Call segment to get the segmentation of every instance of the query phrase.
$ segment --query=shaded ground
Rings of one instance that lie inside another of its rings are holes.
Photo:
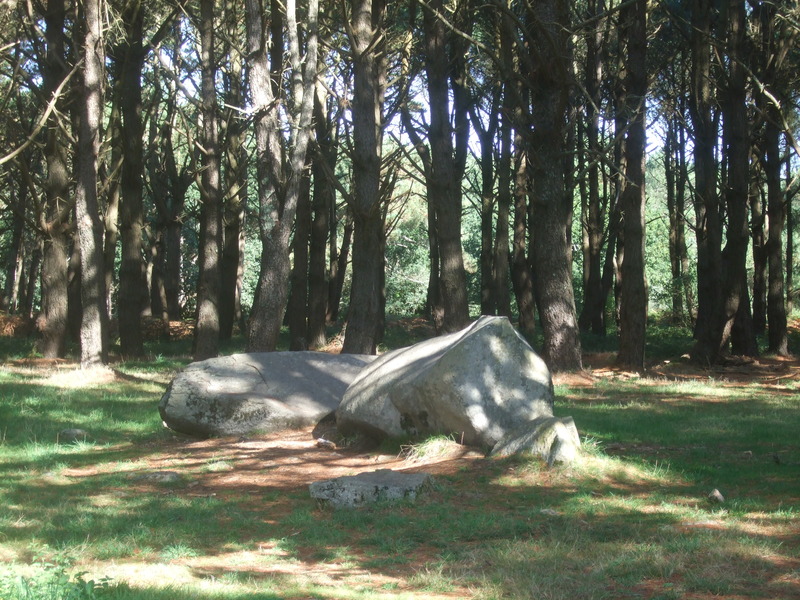
[[[143,443],[139,457],[126,472],[125,484],[103,488],[95,502],[114,502],[114,498],[156,495],[218,501],[223,512],[231,507],[254,514],[285,529],[285,540],[266,539],[248,548],[220,548],[200,556],[185,556],[155,564],[151,557],[126,561],[103,561],[90,566],[93,572],[120,580],[152,582],[163,579],[176,585],[234,575],[244,578],[300,577],[321,586],[371,589],[378,595],[388,590],[421,598],[471,598],[475,593],[469,582],[451,584],[443,591],[413,581],[439,561],[442,549],[420,543],[405,560],[373,567],[358,532],[340,543],[348,547],[349,557],[320,559],[320,549],[291,545],[293,515],[310,482],[384,468],[432,473],[448,483],[447,505],[456,513],[491,505],[493,513],[506,513],[515,520],[529,498],[512,486],[477,486],[476,482],[495,482],[507,477],[535,489],[537,502],[546,507],[548,500],[579,491],[557,471],[538,470],[532,475],[511,461],[486,460],[478,453],[457,444],[446,444],[431,456],[411,460],[401,452],[320,447],[310,428],[261,436],[197,440],[178,435],[162,436]],[[634,381],[655,386],[670,382],[714,381],[731,387],[758,385],[779,394],[796,393],[786,385],[800,379],[800,363],[797,359],[765,358],[731,361],[715,368],[701,368],[680,358],[651,365],[644,375],[615,368],[613,353],[585,355],[586,371],[555,376],[556,385],[588,389],[603,381]],[[720,597],[743,598],[743,594],[720,594],[715,591],[670,594],[684,584],[680,572],[650,578],[631,589],[620,583],[604,591],[607,598],[678,598],[704,600]],[[750,589],[747,598],[772,598],[778,589],[782,598],[800,598],[800,559],[767,555],[761,567],[775,576],[764,590]],[[25,359],[8,363],[7,368],[34,372],[48,370],[56,373],[50,380],[70,385],[72,378],[83,377],[74,362]],[[644,498],[662,492],[643,482],[598,482],[591,496],[600,500],[637,491]],[[119,474],[119,463],[109,463],[62,469],[58,476],[69,482],[102,480],[105,475]],[[608,456],[657,455],[666,458],[684,453],[685,448],[635,444],[605,447]],[[800,524],[778,530],[753,519],[752,536],[777,539],[788,547],[800,550]],[[674,531],[712,535],[727,528],[724,518],[676,523]],[[399,331],[391,332],[403,338],[428,337],[432,332],[421,318],[393,325]],[[487,546],[485,538],[463,541],[456,550],[470,570],[491,569],[492,564],[469,564],[470,551]],[[602,523],[576,522],[590,538],[614,527]],[[310,522],[296,527],[314,527],[314,522],[325,523],[331,511],[317,506],[309,515]],[[129,379],[133,376],[110,369],[97,374],[98,381],[109,382]],[[544,517],[527,531],[520,530],[520,537],[545,535],[549,526]],[[146,476],[161,473],[178,473],[181,483],[170,486]],[[169,324],[172,336],[188,336],[189,326]],[[401,507],[398,518],[414,519],[413,510]],[[775,502],[795,503],[798,498],[775,498]],[[340,346],[335,339],[326,351],[336,352]],[[241,538],[249,539],[252,532],[241,528]],[[762,460],[750,454],[741,460]],[[230,527],[245,527],[232,519]],[[670,501],[681,503],[677,492]],[[544,513],[555,520],[559,514]]]

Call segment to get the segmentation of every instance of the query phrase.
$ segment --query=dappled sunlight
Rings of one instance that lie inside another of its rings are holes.
[[[592,386],[563,384],[557,390],[556,413],[573,415],[584,442],[578,461],[551,469],[534,457],[490,458],[445,436],[380,452],[318,446],[310,428],[291,432],[198,440],[162,429],[155,407],[163,388],[156,375],[126,369],[112,380],[77,388],[67,371],[11,374],[7,377],[9,430],[0,446],[1,498],[6,510],[0,517],[0,559],[22,568],[39,556],[65,549],[95,578],[107,576],[155,600],[241,599],[255,595],[279,600],[315,597],[357,599],[509,598],[674,597],[703,600],[719,597],[787,598],[799,595],[796,463],[797,396],[789,386],[765,393],[758,388],[707,380],[674,382],[659,378],[594,379]],[[317,504],[308,494],[309,482],[384,468],[434,474],[434,491],[414,503],[337,512]],[[68,426],[84,426],[93,436],[87,443],[56,444],[58,431]],[[718,487],[727,497],[723,505],[710,504],[707,492]]]
[[[331,563],[296,559],[275,548],[276,540],[259,544],[256,549],[231,552],[223,552],[210,556],[175,560],[165,563],[120,561],[91,563],[87,568],[91,577],[111,577],[115,583],[125,583],[132,588],[145,590],[160,589],[176,594],[185,593],[189,596],[208,593],[216,597],[224,597],[225,592],[252,595],[255,588],[260,593],[274,592],[277,598],[319,597],[349,599],[366,598],[380,600],[428,599],[433,600],[470,597],[469,591],[456,588],[450,593],[439,593],[409,585],[407,574],[388,575],[374,572],[350,562]]]

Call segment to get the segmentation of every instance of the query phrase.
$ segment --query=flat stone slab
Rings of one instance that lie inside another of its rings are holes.
[[[242,435],[268,432],[317,424],[322,418],[336,410],[349,384],[376,357],[359,355],[333,354],[306,351],[296,352],[247,353],[215,358],[189,364],[173,379],[159,403],[159,410],[164,424],[175,431],[199,437]]]
[[[433,478],[430,474],[422,473],[406,473],[394,471],[387,469],[381,469],[373,472],[363,473],[353,476],[346,476],[312,483],[309,487],[311,497],[337,508],[352,508],[383,501],[415,500],[419,496],[432,488]]]

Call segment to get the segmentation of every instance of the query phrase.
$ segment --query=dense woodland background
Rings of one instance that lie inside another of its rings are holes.
[[[798,189],[800,10],[796,2],[751,0],[410,1],[172,0],[8,1],[0,9],[0,165],[0,238],[6,311],[37,319],[38,351],[47,358],[65,355],[68,339],[78,339],[83,366],[106,362],[110,340],[118,335],[121,355],[143,355],[142,316],[196,320],[194,357],[210,358],[236,329],[245,334],[249,351],[274,350],[282,326],[288,326],[292,349],[324,346],[327,323],[346,321],[343,352],[373,353],[380,342],[387,314],[424,314],[441,333],[458,330],[478,313],[511,315],[525,334],[542,340],[540,350],[554,371],[581,368],[581,331],[618,333],[620,365],[643,367],[648,313],[694,327],[693,360],[712,364],[730,351],[754,356],[765,333],[768,352],[787,355],[787,318],[793,303],[794,234],[792,200]]]

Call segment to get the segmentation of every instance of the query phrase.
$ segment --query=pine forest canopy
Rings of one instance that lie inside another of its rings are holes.
[[[619,334],[619,364],[643,368],[648,309],[694,328],[693,359],[712,364],[726,353],[757,354],[757,336],[765,333],[770,353],[788,354],[787,317],[793,302],[795,212],[799,168],[800,10],[796,2],[684,0],[530,1],[415,0],[277,1],[11,0],[0,7],[1,119],[0,250],[4,258],[3,309],[37,319],[38,349],[45,357],[63,357],[69,337],[80,340],[82,366],[106,362],[112,322],[118,323],[120,352],[127,357],[143,355],[142,316],[195,319],[194,358],[213,357],[238,324],[251,351],[274,351],[282,325],[287,324],[293,349],[323,347],[328,323],[347,321],[343,352],[374,353],[388,313],[423,313],[442,334],[463,328],[476,313],[512,316],[527,336],[540,335],[542,355],[554,371],[581,368],[580,331]]]

